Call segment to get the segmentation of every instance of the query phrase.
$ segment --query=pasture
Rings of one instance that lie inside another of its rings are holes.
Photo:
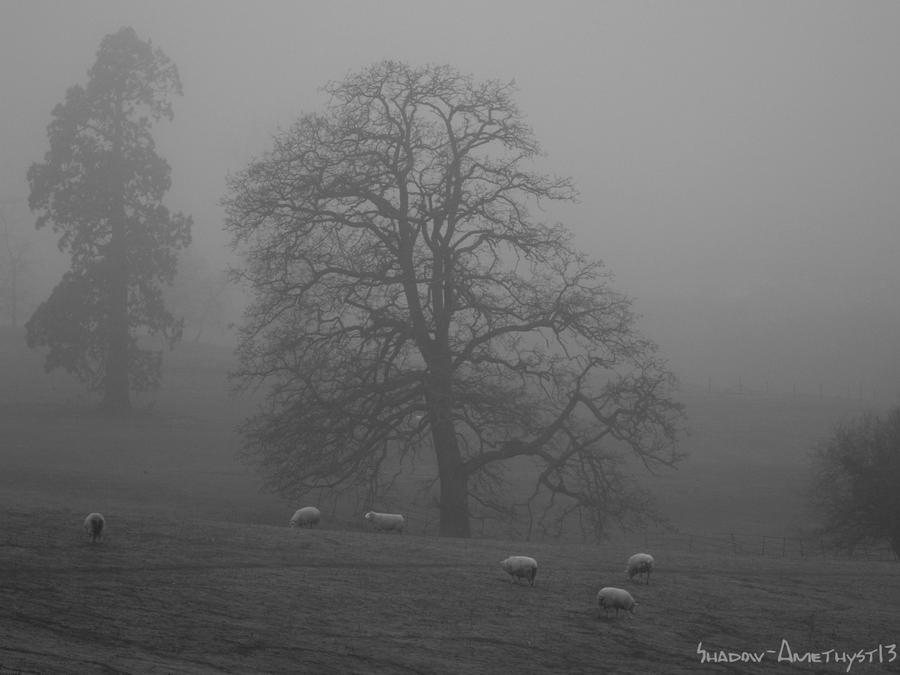
[[[305,673],[635,673],[900,672],[900,660],[888,646],[900,642],[900,566],[896,562],[702,553],[676,547],[651,549],[657,563],[649,587],[628,581],[623,567],[635,547],[617,539],[604,544],[441,539],[415,534],[376,534],[361,521],[325,516],[319,530],[288,529],[286,522],[297,506],[261,492],[254,473],[236,461],[234,425],[253,403],[225,395],[226,353],[186,344],[171,356],[163,390],[128,420],[103,419],[65,376],[42,376],[39,358],[4,341],[0,355],[4,375],[0,411],[0,673],[149,673],[262,672]],[[830,401],[771,404],[779,413],[754,421],[768,403],[742,400],[731,407],[722,399],[691,412],[700,429],[688,442],[693,458],[675,474],[658,479],[660,500],[683,531],[707,531],[729,526],[776,534],[792,526],[797,497],[788,486],[800,477],[802,437],[847,407]],[[595,595],[604,584],[627,588],[639,603],[634,616],[605,617],[596,606]],[[534,556],[540,563],[535,588],[512,583],[498,562],[512,553]],[[108,529],[101,544],[90,545],[80,525],[85,514],[96,509],[106,514]],[[721,653],[733,663],[701,663],[703,655]],[[785,647],[805,661],[787,663]],[[833,661],[845,653],[857,655],[853,663]]]

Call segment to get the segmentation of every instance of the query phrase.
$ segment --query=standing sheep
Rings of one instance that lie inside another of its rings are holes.
[[[507,558],[500,563],[503,568],[511,577],[511,582],[517,582],[517,578],[523,578],[527,580],[531,586],[533,586],[537,571],[537,563],[535,559],[527,556],[512,556]]]
[[[605,610],[608,618],[608,612],[610,608],[615,608],[617,617],[620,609],[630,612],[633,616],[633,611],[637,604],[629,592],[623,589],[612,587],[604,587],[598,592],[597,599],[599,606]]]
[[[626,571],[630,580],[634,578],[634,576],[638,575],[638,582],[640,582],[640,577],[643,573],[646,577],[646,584],[649,584],[649,579],[655,559],[650,555],[646,553],[638,553],[633,555],[628,559]]]
[[[299,509],[294,513],[289,522],[289,526],[294,528],[311,527],[318,525],[320,521],[321,515],[320,511],[316,507],[308,506]]]
[[[102,514],[96,512],[92,512],[86,516],[83,524],[83,528],[90,538],[91,543],[94,543],[100,540],[105,526],[105,520]]]
[[[400,514],[382,513],[371,511],[365,514],[365,519],[371,523],[375,530],[396,531],[402,534],[405,526],[405,520],[404,516]]]

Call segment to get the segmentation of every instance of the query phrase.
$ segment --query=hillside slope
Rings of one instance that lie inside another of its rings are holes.
[[[648,586],[629,582],[623,571],[627,550],[612,547],[455,540],[334,530],[304,531],[201,520],[168,519],[139,513],[109,515],[109,531],[101,544],[91,545],[79,534],[80,513],[6,506],[0,554],[0,668],[49,673],[94,672],[538,673],[543,672],[592,673],[770,672],[786,640],[793,653],[870,650],[896,642],[896,608],[900,602],[900,575],[896,564],[807,560],[760,560],[749,557],[710,557],[656,550],[657,568]],[[602,614],[595,603],[596,593],[604,584],[628,587],[640,604],[632,617]],[[539,569],[535,587],[511,583],[498,564],[504,556],[520,552],[537,557]],[[765,653],[763,666],[701,664],[698,650]],[[841,668],[794,664],[789,672],[846,672]],[[854,672],[900,672],[895,660]]]

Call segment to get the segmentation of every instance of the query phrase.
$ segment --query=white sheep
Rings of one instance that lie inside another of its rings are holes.
[[[607,617],[609,609],[615,608],[617,617],[620,609],[630,612],[633,616],[633,611],[637,604],[629,592],[623,589],[612,587],[604,587],[598,592],[597,601],[600,607],[605,609]]]
[[[535,559],[527,556],[511,556],[500,562],[503,568],[511,577],[511,582],[516,582],[519,577],[523,578],[527,580],[532,587],[537,573],[537,563]]]
[[[91,543],[96,542],[100,540],[105,526],[105,520],[102,514],[96,512],[92,512],[86,516],[83,525],[84,529],[90,538]]]
[[[628,559],[626,571],[630,580],[637,576],[639,582],[642,574],[646,575],[646,583],[649,584],[649,579],[654,563],[654,558],[650,555],[646,553],[638,553],[633,555]]]
[[[320,511],[316,507],[308,506],[299,509],[294,513],[289,522],[289,527],[312,527],[319,524],[321,517]]]
[[[370,511],[365,514],[365,519],[371,523],[375,530],[396,531],[402,534],[405,526],[405,520],[404,516],[400,514],[384,513]]]

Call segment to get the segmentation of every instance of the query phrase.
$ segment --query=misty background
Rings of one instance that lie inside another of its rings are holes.
[[[183,259],[182,275],[213,276],[233,260],[222,225],[225,177],[270,148],[273,133],[327,103],[321,86],[384,58],[415,64],[447,63],[480,79],[516,80],[518,103],[546,152],[536,169],[573,177],[581,193],[578,205],[549,205],[544,219],[566,223],[582,249],[607,263],[618,288],[634,298],[643,332],[655,340],[686,387],[827,395],[896,403],[900,370],[900,226],[900,47],[896,37],[900,5],[892,2],[412,2],[222,2],[0,0],[0,209],[13,245],[27,264],[20,280],[19,324],[43,301],[68,265],[51,231],[34,231],[25,173],[48,149],[46,126],[69,86],[84,84],[102,38],[127,24],[166,53],[179,68],[185,95],[173,101],[175,118],[154,128],[160,154],[171,164],[173,185],[165,204],[194,217],[193,248]],[[230,291],[217,297],[218,324],[186,326],[185,339],[230,343],[227,322],[240,320],[240,296]],[[210,298],[206,290],[194,299],[182,295],[172,310],[197,315]]]

